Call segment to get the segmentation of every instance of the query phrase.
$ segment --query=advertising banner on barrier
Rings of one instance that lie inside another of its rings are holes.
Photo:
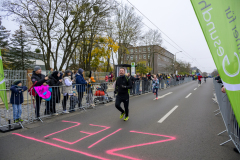
[[[0,96],[2,100],[5,105],[5,107],[8,111],[8,103],[6,89],[6,85],[4,75],[3,65],[2,61],[1,50],[0,48],[0,90],[3,90],[1,91],[0,92]]]
[[[227,91],[227,94],[238,122],[240,124],[240,66],[240,8],[240,0],[191,0],[192,5],[194,9],[199,22],[211,53],[218,71],[225,87]]]

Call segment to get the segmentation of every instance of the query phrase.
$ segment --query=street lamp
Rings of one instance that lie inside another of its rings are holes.
[[[181,52],[183,51],[178,51],[180,52],[176,52],[175,55],[175,59],[174,63],[176,63],[176,54]],[[173,63],[173,68],[174,68],[174,64]],[[175,74],[175,71],[172,73]],[[173,69],[173,70],[174,70],[174,69]]]

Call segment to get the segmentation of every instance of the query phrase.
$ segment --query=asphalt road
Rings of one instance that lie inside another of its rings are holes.
[[[212,79],[208,79],[207,83],[199,87],[196,81],[159,91],[160,100],[154,100],[154,96],[152,93],[136,97],[130,98],[130,120],[126,122],[118,118],[120,114],[115,108],[113,103],[102,105],[86,112],[81,112],[60,116],[53,119],[45,120],[44,123],[37,123],[29,125],[24,129],[10,133],[0,133],[0,160],[81,160],[106,159],[118,160],[129,159],[136,160],[140,159],[149,160],[223,160],[240,160],[240,155],[233,151],[234,145],[230,142],[223,146],[218,145],[227,140],[229,136],[225,133],[218,137],[217,134],[225,129],[221,116],[214,116],[213,112],[219,107],[212,102],[213,92],[213,86]]]

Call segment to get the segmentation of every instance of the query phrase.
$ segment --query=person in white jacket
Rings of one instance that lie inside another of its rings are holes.
[[[73,89],[72,84],[74,80],[71,80],[71,74],[72,74],[70,70],[66,70],[63,76],[63,82],[62,80],[63,86],[63,90],[62,92],[64,97],[62,103],[63,109],[63,113],[69,113],[66,109],[66,104],[69,97],[69,96],[73,95]]]

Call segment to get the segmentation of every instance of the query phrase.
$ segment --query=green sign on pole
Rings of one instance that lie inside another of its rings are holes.
[[[8,110],[8,102],[7,98],[6,87],[4,75],[3,65],[2,61],[1,50],[0,48],[0,96],[4,104],[6,109]]]
[[[136,73],[135,68],[135,62],[132,62],[131,65],[131,75],[134,75]]]
[[[226,89],[227,94],[239,125],[240,123],[240,72],[240,23],[240,0],[191,0],[192,5],[194,9],[199,22],[211,53],[221,78]]]

